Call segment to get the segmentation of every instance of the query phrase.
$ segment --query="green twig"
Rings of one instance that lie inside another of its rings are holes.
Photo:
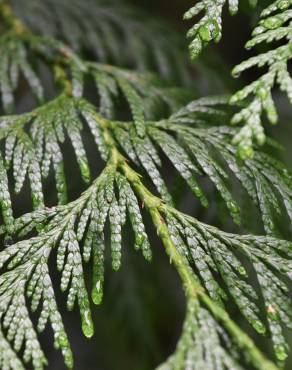
[[[256,346],[252,340],[234,323],[225,310],[213,302],[211,298],[207,295],[202,286],[194,274],[186,258],[180,254],[171,237],[166,223],[164,217],[169,211],[170,207],[164,204],[161,199],[152,194],[144,185],[139,174],[129,166],[126,159],[118,150],[114,139],[109,128],[115,123],[108,121],[97,115],[97,121],[102,129],[105,141],[108,146],[117,166],[123,173],[127,179],[132,185],[136,193],[150,214],[153,223],[162,242],[166,252],[177,271],[183,283],[187,300],[196,299],[207,308],[216,320],[221,323],[237,345],[246,355],[252,365],[259,370],[279,370],[277,366],[267,359]]]

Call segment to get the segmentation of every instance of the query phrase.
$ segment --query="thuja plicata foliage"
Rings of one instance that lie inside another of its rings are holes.
[[[60,274],[60,289],[65,296],[68,310],[78,307],[82,330],[86,337],[94,336],[92,306],[101,304],[104,292],[105,246],[110,244],[112,269],[116,271],[120,269],[123,245],[122,232],[126,224],[133,237],[133,247],[151,262],[152,248],[144,223],[147,215],[183,285],[187,304],[185,320],[175,352],[160,366],[159,370],[244,369],[276,370],[283,367],[289,351],[286,329],[292,329],[291,292],[292,245],[279,225],[279,220],[285,220],[287,231],[292,228],[292,176],[286,166],[269,154],[278,144],[265,137],[262,122],[265,115],[272,124],[277,122],[277,112],[271,92],[276,84],[292,99],[292,83],[288,64],[292,56],[292,0],[274,0],[263,12],[247,48],[264,42],[270,48],[235,67],[234,76],[253,66],[267,66],[264,75],[231,96],[202,97],[193,101],[188,89],[170,87],[162,81],[176,73],[182,85],[189,68],[179,49],[181,44],[167,27],[140,14],[137,10],[113,1],[1,1],[0,5],[1,25],[0,50],[0,78],[2,113],[0,120],[0,199],[2,218],[0,233],[3,241],[0,254],[0,368],[4,370],[44,369],[48,363],[39,340],[39,333],[51,326],[55,347],[61,351],[67,368],[74,368],[73,356],[56,295],[56,287],[49,269],[49,260]],[[219,202],[232,218],[238,233],[228,233],[180,211],[163,173],[166,160],[172,167],[174,176],[180,177],[202,207],[209,207],[210,200],[201,182],[202,177],[210,179]],[[221,39],[224,0],[200,0],[185,14],[188,19],[203,14],[189,31],[191,56],[196,58],[208,43]],[[236,306],[241,315],[254,331],[268,337],[275,354],[269,359],[227,312],[230,301]],[[64,148],[67,144],[74,150],[76,166],[87,189],[73,200],[68,196],[67,185],[70,180],[64,158]],[[247,216],[236,195],[239,190],[258,210],[258,220],[262,225],[262,236],[240,232]],[[93,179],[84,132],[88,132],[99,154],[97,161],[104,161],[103,170]],[[15,198],[26,187],[32,210],[15,217]],[[17,113],[17,103],[23,89],[35,96],[35,107],[24,113]],[[52,174],[57,204],[47,208],[45,199],[46,180]],[[48,99],[42,72],[44,68],[53,77],[55,96]],[[228,1],[231,14],[238,12],[237,1]],[[90,266],[91,284],[87,282],[84,272],[86,265]],[[120,117],[121,101],[128,114],[127,120]],[[273,41],[281,41],[280,46],[274,47]],[[238,129],[230,124],[243,124]],[[94,91],[94,100],[88,97]]]
[[[288,64],[292,57],[292,0],[279,0],[273,2],[261,12],[260,20],[252,35],[252,39],[245,44],[247,49],[253,48],[260,44],[267,44],[268,50],[241,63],[233,69],[232,73],[236,78],[244,71],[252,67],[265,67],[269,70],[256,80],[233,95],[230,100],[231,105],[241,102],[245,103],[243,108],[235,114],[230,123],[234,124],[243,123],[243,127],[234,136],[233,143],[238,146],[239,154],[243,159],[253,156],[253,140],[257,141],[260,145],[264,143],[266,139],[262,123],[264,114],[272,125],[278,122],[278,115],[272,95],[272,90],[277,84],[288,97],[292,103],[292,82]],[[189,30],[188,35],[192,40],[190,47],[191,57],[196,58],[204,46],[213,40],[218,43],[222,36],[222,13],[226,0],[203,0],[199,2],[185,14],[185,19],[191,19],[201,12],[205,12],[204,16]],[[232,15],[238,12],[238,0],[229,0],[229,10]],[[258,1],[250,0],[251,5],[255,6]],[[276,41],[281,43],[275,47]]]

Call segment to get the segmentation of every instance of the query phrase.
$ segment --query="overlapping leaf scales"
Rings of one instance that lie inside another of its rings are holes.
[[[24,367],[20,360],[17,357],[11,347],[8,341],[3,336],[1,332],[0,333],[0,365],[3,369],[12,370],[24,370]]]
[[[128,103],[137,131],[140,136],[144,135],[146,119],[151,119],[156,118],[160,108],[156,105],[159,103],[165,106],[169,111],[173,112],[180,104],[179,91],[176,95],[172,89],[168,89],[154,76],[148,73],[137,73],[106,65],[92,63],[88,63],[87,68],[85,73],[93,77],[100,97],[100,112],[107,118],[112,118],[116,116],[114,108],[118,96],[122,95]]]
[[[141,250],[146,260],[151,260],[152,254],[148,238],[146,233],[145,228],[140,209],[136,196],[130,185],[122,176],[118,176],[117,179],[120,191],[120,209],[126,207],[129,215],[130,220],[134,234],[135,240],[135,249]],[[122,212],[125,213],[125,210]]]
[[[164,180],[160,173],[158,168],[160,165],[160,159],[157,164],[157,155],[156,150],[153,145],[148,136],[144,138],[140,138],[135,135],[132,129],[128,134],[140,164],[145,170],[163,199],[168,202],[171,202],[171,198]]]
[[[283,333],[283,327],[291,325],[291,301],[289,297],[290,291],[289,274],[291,267],[292,246],[289,242],[269,237],[245,236],[227,234],[215,228],[201,223],[168,207],[165,211],[171,228],[171,236],[173,241],[186,256],[202,281],[206,290],[215,302],[221,305],[228,297],[232,297],[242,314],[258,332],[262,334],[268,331],[270,337],[273,342],[276,355],[281,362],[287,357],[287,343]],[[247,268],[247,264],[252,264],[253,269],[257,276],[257,280],[260,288],[260,297],[256,291],[252,275]],[[222,280],[222,284],[216,282],[215,274],[219,274]],[[264,313],[269,327],[261,320]]]
[[[212,41],[219,42],[222,36],[222,16],[223,8],[227,1],[225,0],[202,0],[197,3],[184,14],[184,19],[189,20],[202,13],[205,13],[200,20],[192,26],[187,35],[192,41],[189,47],[192,58],[195,58],[200,54],[202,50],[208,43]],[[229,11],[232,16],[238,11],[238,0],[229,0]],[[251,5],[255,5],[256,1],[250,0]]]
[[[267,233],[274,234],[278,231],[274,221],[277,214],[287,214],[291,222],[291,173],[269,155],[257,150],[253,159],[242,161],[236,158],[236,150],[231,142],[235,131],[227,126],[200,128],[201,118],[199,118],[199,128],[191,127],[190,124],[197,123],[196,113],[189,115],[187,107],[187,113],[185,117],[182,110],[180,116],[173,115],[169,121],[163,121],[149,124],[148,130],[150,138],[161,147],[171,162],[179,165],[179,173],[184,177],[184,173],[180,168],[188,168],[192,178],[190,185],[196,191],[196,195],[206,203],[205,197],[197,185],[194,175],[206,175],[214,184],[225,203],[236,224],[240,222],[240,207],[232,192],[230,171],[246,191],[262,215],[263,224]],[[140,142],[139,149],[143,147]],[[201,114],[201,108],[198,113]]]
[[[260,144],[264,144],[265,136],[262,121],[263,115],[266,115],[269,122],[273,124],[277,123],[278,117],[277,111],[272,94],[272,90],[277,84],[288,97],[292,103],[292,81],[288,65],[292,57],[292,50],[291,46],[292,30],[291,22],[292,16],[292,4],[290,0],[286,1],[276,0],[262,12],[262,18],[253,33],[253,38],[245,45],[248,49],[252,48],[264,42],[270,49],[243,62],[234,68],[233,72],[234,76],[238,76],[244,71],[253,67],[267,67],[268,71],[256,80],[233,95],[231,99],[231,103],[245,102],[247,105],[234,115],[232,122],[235,124],[241,123],[245,124],[242,128],[234,137],[233,143],[238,145],[238,150],[241,157],[246,158],[253,156],[252,144],[254,139]],[[282,45],[273,47],[272,43],[280,41]]]
[[[17,353],[22,347],[22,343],[25,343],[24,361],[31,362],[36,369],[43,369],[46,363],[45,358],[38,341],[34,323],[29,318],[29,312],[25,304],[26,295],[30,300],[32,312],[40,308],[37,330],[42,332],[49,321],[53,329],[56,347],[61,349],[66,364],[70,369],[73,365],[73,361],[70,347],[56,302],[48,267],[48,260],[53,249],[56,249],[56,265],[61,274],[60,289],[67,294],[67,309],[72,309],[77,301],[82,323],[82,330],[87,337],[91,337],[94,331],[91,315],[89,295],[85,286],[82,256],[85,262],[92,260],[93,265],[92,274],[92,289],[91,296],[94,303],[99,304],[102,298],[104,275],[104,251],[103,234],[107,218],[110,224],[112,260],[113,269],[117,270],[120,266],[121,260],[122,227],[125,223],[128,212],[135,238],[135,247],[140,248],[147,261],[151,258],[150,246],[136,197],[130,185],[121,173],[116,172],[115,166],[109,164],[102,173],[84,193],[75,201],[68,204],[22,216],[15,223],[15,233],[24,236],[42,224],[42,230],[39,235],[9,246],[0,253],[0,266],[2,270],[0,282],[0,294],[1,298],[0,315],[4,320],[0,331],[6,346],[10,341],[13,348]]]
[[[162,150],[205,207],[208,202],[195,177],[205,175],[212,181],[225,202],[230,213],[236,223],[240,223],[240,210],[229,185],[230,170],[240,182],[261,212],[266,231],[271,234],[275,233],[274,214],[280,214],[284,206],[290,219],[292,214],[291,205],[291,176],[283,166],[264,153],[257,151],[253,159],[241,163],[236,157],[234,148],[230,141],[236,130],[226,127],[201,128],[203,122],[208,123],[218,109],[215,104],[224,104],[225,98],[217,98],[194,102],[173,115],[167,120],[144,123],[145,133],[144,138],[139,137],[132,123],[107,121],[97,114],[95,108],[87,101],[62,94],[56,99],[30,113],[18,116],[6,116],[1,119],[1,129],[2,139],[5,143],[4,161],[6,165],[12,167],[17,191],[21,190],[27,173],[31,185],[35,209],[43,204],[42,184],[41,177],[46,178],[52,166],[55,179],[59,202],[64,204],[67,198],[66,183],[61,145],[68,136],[75,153],[83,179],[88,182],[90,178],[90,171],[82,137],[83,129],[88,125],[103,159],[107,161],[108,151],[101,130],[102,124],[108,124],[120,146],[133,162],[142,166],[166,202],[171,203],[171,198],[161,172],[161,162],[159,150]],[[3,183],[3,212],[7,225],[12,223],[11,204],[8,190],[5,191],[6,171],[2,165]],[[199,128],[191,127],[195,123]],[[225,118],[221,114],[223,123]]]
[[[152,256],[141,210],[145,204],[167,250],[173,248],[169,256],[173,258],[187,286],[188,310],[183,333],[175,353],[160,369],[199,369],[207,365],[211,369],[241,369],[239,330],[226,313],[226,302],[233,302],[247,321],[261,334],[267,332],[273,343],[277,358],[282,362],[287,356],[287,346],[283,328],[291,326],[290,279],[292,248],[291,243],[270,237],[228,234],[171,208],[172,200],[162,174],[163,158],[167,157],[204,206],[208,201],[199,185],[199,176],[207,176],[213,183],[235,222],[240,223],[240,210],[230,185],[232,172],[260,211],[267,234],[276,234],[275,214],[281,215],[284,210],[290,222],[292,218],[292,178],[282,165],[262,152],[256,151],[253,158],[242,163],[237,157],[230,138],[244,136],[243,147],[248,149],[253,135],[263,143],[263,132],[260,121],[261,112],[266,111],[270,120],[275,121],[276,113],[271,93],[275,80],[290,95],[290,77],[286,68],[291,52],[291,0],[277,2],[262,14],[266,19],[261,22],[249,47],[261,43],[288,39],[288,45],[254,58],[238,67],[235,73],[256,65],[267,65],[271,68],[263,78],[247,87],[233,98],[233,102],[243,100],[256,90],[255,100],[236,115],[234,120],[251,119],[249,115],[253,108],[253,123],[240,131],[223,126],[212,126],[214,117],[224,120],[225,115],[219,107],[227,102],[225,97],[205,98],[191,103],[166,119],[158,121],[166,110],[171,113],[180,106],[178,90],[166,88],[151,75],[136,73],[106,65],[82,61],[70,48],[55,40],[34,36],[24,28],[17,37],[7,33],[0,39],[0,49],[3,55],[0,64],[0,75],[3,106],[8,113],[12,111],[20,74],[24,76],[32,92],[41,102],[44,94],[31,51],[49,67],[54,63],[54,77],[63,90],[57,98],[29,113],[0,117],[0,139],[4,149],[0,159],[0,202],[4,224],[0,229],[1,237],[9,236],[21,241],[6,245],[0,253],[0,365],[8,370],[24,368],[17,356],[37,370],[45,369],[46,360],[37,335],[49,324],[53,330],[55,347],[61,349],[67,368],[73,368],[72,353],[56,300],[48,264],[53,258],[60,275],[60,290],[66,295],[67,309],[78,307],[84,336],[91,337],[94,332],[90,304],[101,304],[104,287],[105,236],[109,229],[112,269],[119,270],[122,260],[122,233],[128,217],[134,236],[134,245],[148,261]],[[100,28],[98,34],[89,31],[93,15],[79,2],[51,2],[37,5],[42,12],[41,18],[47,25],[53,14],[62,19],[62,34],[73,47],[80,50],[84,44],[95,45],[98,57],[105,58],[107,53],[123,63],[116,43],[121,39],[116,33],[120,21],[103,9],[103,20],[92,25],[92,29]],[[221,37],[223,0],[202,0],[186,14],[188,19],[205,10],[205,16],[189,32],[194,39],[190,49],[197,55],[204,45]],[[69,142],[84,181],[92,184],[74,201],[68,203],[62,146]],[[9,169],[15,181],[15,191],[20,193],[28,177],[35,211],[14,220],[7,177]],[[92,183],[87,155],[83,141],[83,130],[87,125],[106,167]],[[54,173],[59,205],[50,209],[44,208],[42,179],[48,177],[51,168]],[[170,70],[160,43],[151,39],[154,58],[160,71],[167,76]],[[165,202],[151,194],[131,167],[131,162],[144,170]],[[116,100],[124,98],[133,122],[113,121],[117,112]],[[87,79],[94,81],[99,97],[99,111],[85,99]],[[84,266],[92,263],[91,297],[85,283]],[[140,40],[150,40],[143,34],[141,39],[133,31],[126,40],[146,51]],[[143,54],[136,53],[134,63],[145,69]],[[256,352],[254,345],[244,338],[246,352]],[[237,1],[229,0],[230,13],[237,12]],[[57,32],[54,19],[49,29],[54,36]],[[269,16],[278,9],[282,11],[279,15]],[[72,21],[72,16],[79,20],[77,27]],[[30,318],[33,311],[38,323]],[[129,25],[125,22],[121,29],[125,30]],[[85,41],[83,35],[85,29],[88,34]],[[255,367],[263,368],[258,361]]]
[[[176,369],[180,370],[187,369],[198,370],[208,366],[209,369],[243,370],[238,357],[234,344],[224,329],[216,320],[208,310],[200,305],[196,300],[188,302],[187,312],[182,334],[177,345],[175,353],[169,357],[165,363],[157,368],[157,370],[172,370]]]

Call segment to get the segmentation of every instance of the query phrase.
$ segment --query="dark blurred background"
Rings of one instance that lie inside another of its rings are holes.
[[[123,262],[121,270],[115,273],[111,270],[109,257],[107,262],[105,285],[105,296],[103,304],[99,307],[93,307],[93,314],[96,332],[91,340],[86,340],[82,334],[77,310],[71,313],[66,312],[62,306],[65,323],[75,356],[75,370],[152,370],[174,351],[177,340],[180,334],[185,312],[185,300],[181,285],[176,272],[172,267],[155,235],[152,235],[153,261],[150,265],[132,249],[131,238],[125,231],[124,239]],[[212,45],[203,53],[201,60],[209,64],[217,76],[220,83],[210,78],[203,79],[198,68],[194,68],[193,77],[196,94],[231,92],[258,75],[256,71],[247,72],[238,82],[229,77],[233,66],[252,54],[245,51],[244,46],[257,19],[258,11],[249,10],[246,5],[238,15],[231,17],[225,12],[223,38],[219,45]],[[182,21],[182,14],[194,4],[195,0],[127,0],[139,8],[150,18],[159,18],[169,23],[170,27],[184,40],[185,34],[190,24]],[[286,150],[277,155],[285,161],[288,166],[292,166],[292,134],[291,107],[286,99],[276,92],[275,95],[281,115],[280,123],[276,128],[267,127],[268,134],[277,139]],[[197,201],[185,191],[181,201],[181,208],[207,222],[218,223],[214,206],[207,213],[198,208]],[[48,370],[64,370],[61,354],[53,349],[50,331],[48,330],[41,337],[49,362]],[[263,339],[255,338],[263,350],[271,354],[269,344]],[[80,183],[72,177],[70,186],[76,194],[80,191]],[[238,323],[249,331],[248,325],[240,320],[235,309],[233,315]],[[216,196],[212,194],[213,189],[209,187],[210,196],[215,204]],[[227,221],[225,229],[233,229]],[[197,88],[196,79],[200,80],[200,89]],[[62,302],[65,298],[61,295],[57,298]],[[292,361],[286,368],[292,368]],[[148,230],[153,233],[149,225]],[[260,5],[264,6],[265,0]],[[71,168],[72,174],[75,168]]]

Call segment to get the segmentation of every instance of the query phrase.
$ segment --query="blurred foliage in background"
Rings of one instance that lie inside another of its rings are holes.
[[[64,312],[64,318],[75,356],[75,368],[79,370],[152,370],[173,352],[179,336],[185,313],[185,300],[176,272],[169,263],[156,235],[152,235],[154,257],[152,264],[146,264],[140,255],[125,247],[123,257],[126,261],[118,273],[112,273],[109,262],[106,269],[105,290],[106,294],[102,305],[94,310],[94,318],[96,330],[95,336],[90,340],[85,339],[81,333],[80,324],[75,312]],[[171,65],[164,70],[162,60],[160,72],[174,84],[187,85],[191,94],[198,96],[220,93],[230,93],[257,77],[257,72],[249,71],[239,81],[232,78],[230,72],[234,66],[250,55],[244,48],[258,17],[260,7],[264,7],[266,2],[262,1],[252,17],[245,15],[244,11],[233,17],[226,16],[224,20],[225,24],[222,41],[217,45],[213,45],[204,51],[200,58],[187,68],[189,73],[176,78],[177,70],[173,71]],[[153,20],[163,23],[162,33],[158,36],[166,40],[174,36],[175,42],[181,45],[178,63],[188,63],[187,43],[185,35],[190,25],[182,20],[182,14],[195,3],[190,0],[129,0],[119,2],[126,12],[126,3],[134,5],[141,13],[142,21],[148,21],[150,27]],[[291,144],[292,132],[292,112],[287,99],[279,93],[275,96],[281,115],[277,128],[267,127],[268,134],[278,140],[286,148],[282,153],[275,152],[291,169],[292,163],[292,148]],[[213,224],[219,224],[214,207],[208,210],[201,209],[185,188],[180,190],[180,198],[181,208],[191,214],[200,216],[200,220]],[[48,330],[41,336],[44,349],[48,356],[50,370],[60,370],[65,369],[60,353],[54,351]],[[78,179],[72,176],[70,187],[71,197],[76,196],[82,187]],[[23,93],[18,111],[25,111],[30,108],[31,100]],[[27,206],[24,193],[19,200],[19,215]],[[124,44],[114,44],[116,56],[123,53]],[[70,153],[68,153],[67,165],[73,175],[76,170],[70,160]],[[267,350],[265,340],[257,337],[261,347]],[[223,229],[232,231],[231,223],[227,220]],[[86,52],[89,57],[93,52],[89,46]],[[292,369],[292,358],[287,365],[287,369]],[[216,202],[217,200],[210,187],[209,192]],[[169,178],[169,182],[176,182],[176,179]],[[20,15],[25,10],[18,9]],[[234,317],[238,312],[234,308]],[[141,51],[137,49],[137,57]],[[125,235],[125,241],[129,236]]]

